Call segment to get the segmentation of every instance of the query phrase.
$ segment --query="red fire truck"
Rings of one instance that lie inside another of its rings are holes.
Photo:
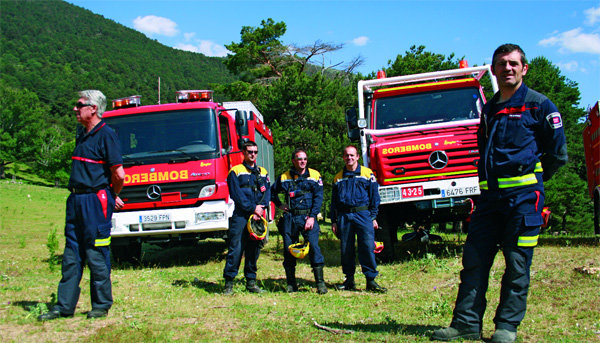
[[[387,78],[381,71],[377,79],[358,81],[358,109],[349,109],[346,114],[349,138],[353,141],[360,141],[363,164],[373,170],[380,186],[381,204],[379,210],[378,221],[382,229],[377,232],[377,239],[384,242],[384,258],[393,256],[398,227],[410,223],[415,231],[403,236],[403,240],[418,239],[428,242],[431,223],[466,222],[473,209],[473,198],[480,194],[477,174],[478,152],[476,132],[480,122],[480,115],[485,98],[480,81],[485,74],[489,74],[494,92],[499,88],[489,66],[482,66]]]
[[[104,113],[103,118],[116,132],[121,143],[126,179],[120,195],[125,204],[124,208],[113,215],[112,241],[111,246],[114,257],[119,260],[133,261],[140,258],[142,241],[165,244],[182,241],[192,242],[209,237],[225,237],[229,218],[233,214],[234,204],[229,195],[226,179],[231,167],[242,162],[243,156],[240,147],[245,140],[255,141],[259,147],[258,164],[265,167],[272,176],[274,171],[273,139],[271,130],[265,126],[263,116],[250,101],[219,103],[213,101],[213,92],[208,90],[187,90],[176,92],[176,103],[141,106],[139,95],[113,100],[113,110]],[[275,212],[271,208],[270,217]]]
[[[589,193],[593,200],[594,212],[594,230],[595,234],[600,234],[600,114],[599,110],[600,102],[599,100],[590,111],[586,122],[586,126],[583,132],[583,138],[586,160],[588,185]]]

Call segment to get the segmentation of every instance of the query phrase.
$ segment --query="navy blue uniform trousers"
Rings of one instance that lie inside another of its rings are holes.
[[[310,243],[309,256],[312,268],[324,265],[324,258],[321,252],[318,242],[319,240],[320,228],[316,219],[315,219],[313,228],[310,230],[304,230],[304,226],[306,222],[307,215],[293,215],[288,212],[283,214],[281,220],[283,221],[282,225],[283,231],[279,233],[283,235],[284,251],[284,257],[283,266],[287,269],[296,267],[296,258],[289,253],[288,247],[293,244],[299,242],[299,237],[301,233],[305,242],[308,241]]]
[[[84,265],[87,261],[90,272],[90,288],[92,308],[97,309],[109,309],[113,302],[110,277],[110,257],[109,244],[112,214],[115,204],[111,192],[107,189],[98,193],[72,194],[68,197],[66,207],[66,216],[65,235],[66,241],[62,264],[62,278],[58,286],[57,307],[62,314],[73,314],[79,298],[80,292],[79,284],[82,277]],[[104,191],[104,198],[100,195]]]
[[[374,251],[375,246],[373,221],[368,210],[364,210],[356,213],[344,213],[339,216],[337,224],[340,236],[342,272],[347,276],[353,276],[356,268],[355,263],[355,242],[357,242],[358,253],[358,257],[363,273],[367,279],[375,279],[378,274]]]
[[[506,269],[501,282],[501,294],[494,320],[497,329],[504,329],[514,332],[524,317],[530,280],[530,267],[542,220],[541,213],[544,203],[543,187],[527,187],[508,197],[498,197],[498,192],[484,191],[478,201],[476,210],[473,214],[463,254],[463,269],[460,274],[461,280],[451,326],[469,332],[481,332],[486,303],[486,292],[488,288],[489,274],[497,253],[501,248],[506,264]]]
[[[242,255],[245,257],[244,274],[247,280],[252,279],[256,279],[257,267],[257,261],[259,257],[260,251],[259,241],[253,240],[250,236],[246,227],[250,214],[243,216],[235,213],[229,220],[228,239],[229,242],[228,247],[229,250],[226,258],[226,262],[223,275],[226,280],[233,280],[237,274],[241,263]]]

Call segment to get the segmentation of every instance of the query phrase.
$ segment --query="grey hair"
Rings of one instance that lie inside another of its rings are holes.
[[[106,108],[107,101],[105,95],[101,91],[97,90],[85,90],[78,92],[79,96],[88,100],[91,105],[96,105],[97,109],[97,115],[100,119]]]

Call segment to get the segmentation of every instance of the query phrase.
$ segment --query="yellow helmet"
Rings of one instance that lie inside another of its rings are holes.
[[[380,253],[384,248],[384,244],[383,242],[375,241],[375,246],[374,253]]]
[[[251,215],[248,221],[247,225],[247,229],[249,233],[251,238],[259,241],[264,240],[267,235],[268,231],[268,224],[265,218],[261,216],[257,219],[254,219],[254,215]]]
[[[300,259],[304,258],[308,253],[310,248],[310,244],[309,242],[306,242],[302,243],[296,243],[289,246],[288,249],[289,253],[293,256]]]

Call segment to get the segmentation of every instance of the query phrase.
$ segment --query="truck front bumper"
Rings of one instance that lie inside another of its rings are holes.
[[[223,231],[228,229],[228,219],[233,214],[234,206],[233,201],[205,201],[201,206],[197,207],[163,209],[159,210],[150,210],[126,212],[118,212],[113,214],[111,234],[112,237],[135,237],[165,235],[177,235],[191,233],[195,233],[217,231]]]

